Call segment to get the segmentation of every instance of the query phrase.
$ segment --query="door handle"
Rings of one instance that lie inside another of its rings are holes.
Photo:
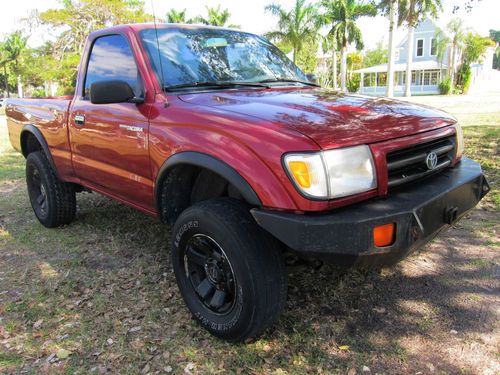
[[[85,121],[85,116],[83,115],[77,115],[74,117],[74,121],[76,125],[84,125]]]

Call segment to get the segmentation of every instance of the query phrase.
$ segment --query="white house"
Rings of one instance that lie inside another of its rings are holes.
[[[438,28],[431,19],[427,19],[420,23],[415,30],[414,35],[414,46],[412,68],[411,92],[415,95],[422,94],[439,94],[438,85],[448,68],[446,64],[448,61],[448,47],[441,62],[438,61],[437,54],[437,45],[436,32]],[[353,71],[361,74],[361,81],[360,92],[364,94],[379,95],[385,95],[388,63],[374,66]],[[404,92],[406,73],[407,49],[407,36],[396,46],[394,70],[395,72],[394,95],[402,95]]]

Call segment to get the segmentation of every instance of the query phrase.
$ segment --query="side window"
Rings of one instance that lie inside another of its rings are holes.
[[[120,35],[102,36],[96,40],[93,45],[87,70],[84,87],[84,98],[89,100],[90,94],[90,87],[92,83],[105,80],[119,80],[126,81],[133,89],[136,96],[142,96],[142,84],[134,58],[130,46],[124,37]]]

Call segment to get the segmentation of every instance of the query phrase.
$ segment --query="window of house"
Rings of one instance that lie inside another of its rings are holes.
[[[416,56],[418,57],[422,57],[424,53],[424,39],[417,39],[416,42]]]
[[[414,71],[412,71],[411,76],[411,84],[415,85],[416,83],[416,72]],[[404,71],[400,73],[401,75],[402,84],[404,85],[406,82],[406,72]]]
[[[430,78],[431,72],[426,71],[425,73],[424,71],[423,84],[425,85],[429,85],[430,83]]]
[[[431,38],[431,48],[430,55],[432,56],[436,56],[437,54],[437,39],[435,38]]]
[[[437,85],[439,81],[439,71],[437,70],[433,70],[435,71],[431,71],[430,84],[433,85]]]
[[[394,60],[396,61],[399,61],[400,55],[400,50],[398,49],[397,48],[395,52],[395,56]]]
[[[94,42],[88,64],[84,87],[84,98],[89,100],[91,84],[95,82],[109,80],[119,80],[127,82],[133,88],[136,95],[140,97],[142,89],[137,67],[130,46],[124,37],[120,35],[107,35],[99,38]]]

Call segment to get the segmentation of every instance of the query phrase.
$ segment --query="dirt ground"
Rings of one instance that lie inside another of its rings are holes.
[[[0,373],[29,373],[212,374],[500,374],[499,292],[500,262],[498,182],[499,178],[498,127],[484,126],[465,128],[469,154],[483,163],[494,190],[477,208],[423,249],[392,268],[379,271],[343,270],[330,266],[314,267],[300,263],[289,267],[290,286],[287,308],[276,326],[255,342],[233,346],[212,338],[193,321],[180,296],[171,270],[167,244],[170,231],[153,219],[96,194],[81,193],[78,197],[77,219],[70,225],[59,229],[45,229],[37,222],[30,208],[23,179],[24,160],[9,148],[4,125],[0,121]],[[493,113],[493,121],[500,125],[500,113]]]

